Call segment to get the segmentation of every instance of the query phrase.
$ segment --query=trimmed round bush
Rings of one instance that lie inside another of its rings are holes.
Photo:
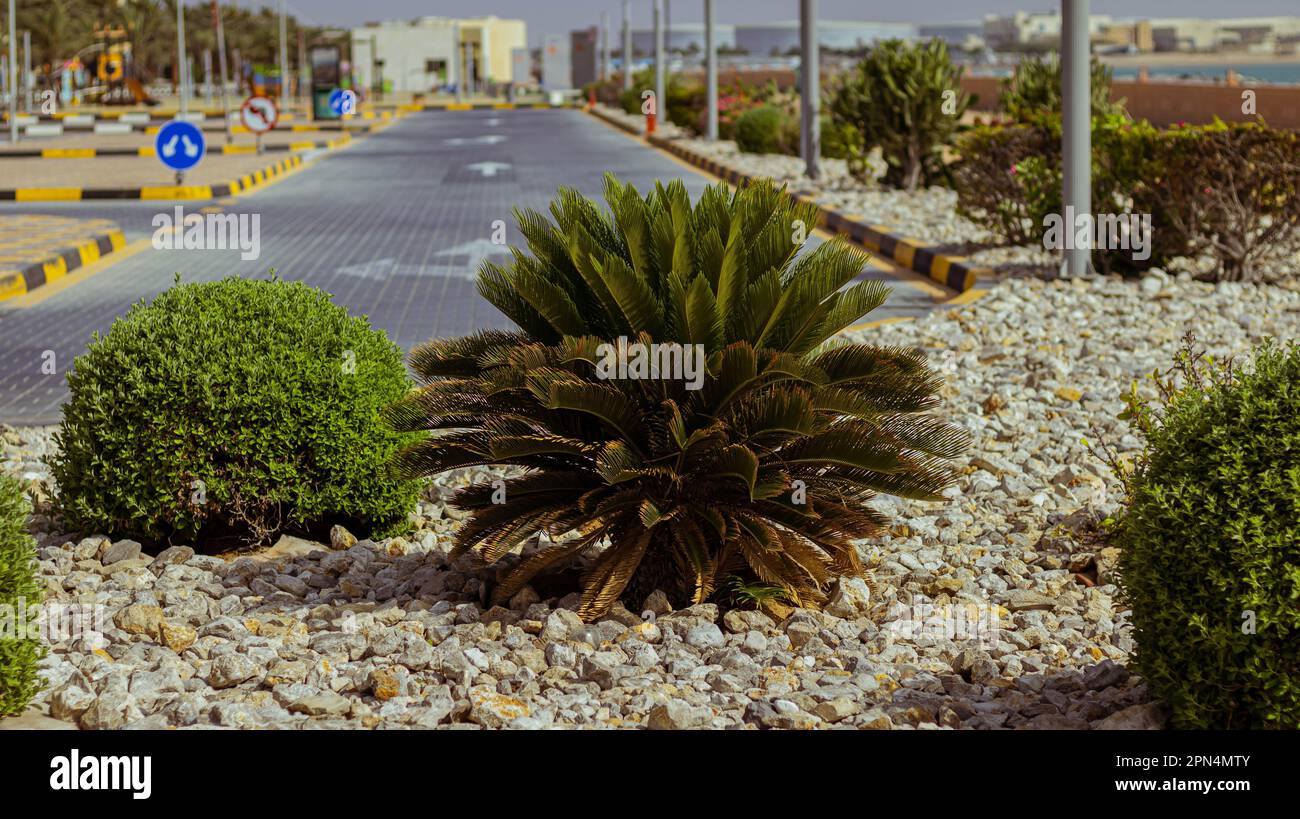
[[[394,530],[414,504],[419,485],[392,477],[386,466],[391,455],[413,439],[390,431],[379,419],[379,409],[407,394],[410,384],[399,348],[362,318],[351,317],[323,292],[300,283],[232,278],[216,282],[177,285],[149,303],[137,303],[102,339],[97,335],[67,375],[71,393],[57,438],[61,452],[51,467],[59,486],[59,506],[66,520],[83,531],[107,532],[147,539],[267,541],[283,530],[310,532],[335,521],[375,535]]]
[[[1176,391],[1157,412],[1131,400],[1134,424],[1147,435],[1148,447],[1127,482],[1129,507],[1117,526],[1120,584],[1132,606],[1137,668],[1153,694],[1172,708],[1173,724],[1183,728],[1300,728],[1300,346],[1266,346],[1257,350],[1252,368],[1242,373],[1200,366],[1185,352],[1180,365],[1189,386]]]
[[[37,622],[28,614],[41,604],[42,590],[37,580],[35,543],[26,530],[26,518],[30,508],[18,481],[0,474],[0,716],[21,713],[40,688],[37,665],[44,652],[41,642],[26,631]]]
[[[797,153],[799,136],[797,120],[776,106],[770,105],[761,105],[751,109],[740,116],[736,124],[736,143],[740,150],[752,153],[777,153],[784,154]],[[793,134],[793,147],[791,143],[791,134]]]

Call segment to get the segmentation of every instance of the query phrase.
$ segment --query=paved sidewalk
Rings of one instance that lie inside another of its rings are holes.
[[[34,159],[18,159],[0,160],[0,176],[4,190],[35,188],[69,188],[78,189],[164,187],[175,185],[175,174],[155,158],[145,157],[109,157],[53,161]],[[263,169],[283,159],[285,154],[260,155],[255,154],[207,155],[196,168],[185,174],[185,186],[218,185]]]
[[[80,151],[85,149],[118,151],[126,149],[144,150],[152,157],[156,135],[137,132],[126,134],[97,134],[90,132],[68,132],[61,136],[21,140],[17,146],[5,143],[0,149],[0,160],[33,159],[22,154],[38,151]],[[298,144],[309,150],[307,143],[324,143],[346,135],[337,130],[318,130],[298,131],[286,129],[269,132],[263,136],[263,144],[268,147]],[[204,133],[209,154],[221,153],[227,143],[222,131]],[[255,136],[248,134],[234,134],[231,144],[241,151],[252,151],[256,145]],[[5,182],[10,181],[12,168],[7,164],[0,167]],[[9,156],[16,153],[19,157]]]

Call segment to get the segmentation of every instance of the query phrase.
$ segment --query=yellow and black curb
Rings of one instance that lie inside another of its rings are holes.
[[[67,201],[90,200],[167,200],[176,201],[208,199],[250,192],[281,175],[301,166],[303,161],[300,155],[293,155],[265,168],[230,181],[212,185],[153,186],[123,188],[37,187],[32,188],[0,189],[0,201]]]
[[[939,253],[933,247],[915,239],[894,234],[883,226],[863,223],[813,199],[799,191],[790,191],[788,195],[797,201],[811,204],[817,207],[819,226],[840,234],[902,267],[927,277],[943,286],[960,293],[975,289],[981,280],[993,277],[991,269],[969,266],[962,257]],[[595,108],[587,107],[587,111],[602,120],[628,133],[645,139],[651,145],[679,157],[688,163],[741,188],[757,179],[659,135],[644,135],[642,131]]]
[[[549,103],[516,103],[502,102],[500,103],[442,103],[436,104],[412,103],[400,105],[397,110],[407,112],[436,111],[502,110],[529,109],[574,109],[582,107],[579,103],[569,102],[553,105]]]
[[[156,157],[156,149],[151,146],[137,147],[105,148],[52,148],[10,151],[0,151],[0,159],[24,158],[57,159],[113,158],[132,157]],[[301,140],[288,143],[263,146],[263,153],[296,152],[317,149],[331,149],[351,141],[351,134],[344,134],[338,138],[322,141]],[[255,144],[230,144],[212,147],[211,152],[226,155],[256,154],[258,149]]]
[[[57,281],[70,273],[120,249],[126,244],[124,234],[119,230],[113,230],[92,237],[88,240],[55,252],[49,258],[29,264],[17,270],[0,270],[0,302],[24,295],[50,282]]]

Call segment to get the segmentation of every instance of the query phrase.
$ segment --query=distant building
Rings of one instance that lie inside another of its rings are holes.
[[[573,77],[570,59],[569,44],[562,35],[546,35],[542,47],[542,75],[541,84],[544,91],[561,91],[573,88]]]
[[[580,89],[598,79],[600,70],[599,61],[599,27],[592,26],[588,28],[571,32],[570,39],[571,87]]]
[[[390,84],[394,92],[428,92],[444,86],[472,79],[477,88],[488,82],[509,82],[512,76],[512,49],[526,47],[526,24],[522,21],[487,16],[468,18],[422,17],[415,20],[371,23],[351,30],[352,51],[358,82],[364,87],[374,87],[381,82]]]
[[[1053,44],[1059,41],[1062,29],[1061,18],[1059,11],[1039,12],[1018,11],[1011,15],[986,15],[983,21],[983,37],[989,47],[996,49],[1006,49],[1034,45]],[[1110,15],[1091,15],[1089,19],[1090,35],[1097,35],[1114,21]]]
[[[938,24],[923,24],[918,26],[917,34],[920,40],[943,39],[952,48],[968,50],[976,50],[981,49],[985,46],[983,23],[978,21]]]
[[[670,29],[664,32],[666,50],[691,54],[704,52],[705,45],[704,25],[700,23],[672,23]],[[646,56],[652,55],[654,48],[654,28],[632,28],[633,50],[635,54]],[[727,24],[717,24],[714,32],[715,44],[718,49],[729,49],[735,46],[735,26]],[[611,37],[611,49],[617,51],[622,50],[622,40],[621,36]]]
[[[862,48],[880,41],[894,39],[915,40],[918,36],[917,25],[910,23],[820,20],[817,24],[818,44],[824,48],[849,50]],[[800,47],[800,24],[796,21],[765,24],[745,24],[735,26],[736,47],[754,56],[773,56],[798,51]]]

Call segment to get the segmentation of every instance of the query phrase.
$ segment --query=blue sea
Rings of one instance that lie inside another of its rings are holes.
[[[1229,69],[1234,69],[1241,75],[1243,82],[1250,82],[1300,84],[1300,62],[1284,63],[1235,64],[1211,65],[1194,63],[1150,66],[1148,72],[1151,78],[1173,78],[1222,80]],[[1136,67],[1114,67],[1114,75],[1115,79],[1131,79],[1136,77],[1138,72]]]

